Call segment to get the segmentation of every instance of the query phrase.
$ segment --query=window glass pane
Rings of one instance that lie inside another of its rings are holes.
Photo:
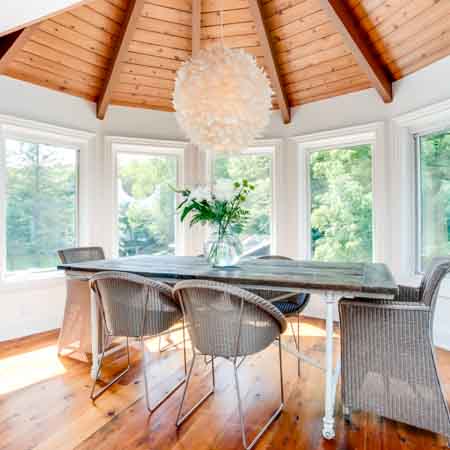
[[[272,191],[272,159],[271,155],[263,154],[265,155],[252,155],[220,156],[215,159],[214,168],[214,179],[218,181],[223,180],[240,181],[245,178],[250,182],[255,185],[255,189],[249,196],[245,206],[250,210],[249,219],[245,227],[241,237],[245,256],[258,256],[270,254],[271,240]]]
[[[447,256],[450,252],[450,131],[432,134],[420,137],[419,142],[419,175],[420,203],[419,232],[420,230],[419,271],[423,270],[434,256]]]
[[[349,262],[353,261],[368,262],[372,261],[372,200],[371,145],[360,145],[344,148],[322,150],[312,153],[310,159],[312,256],[314,260]]]
[[[31,269],[36,270],[54,268],[58,262],[56,249],[75,246],[77,242],[76,231],[78,150],[6,139],[6,169],[7,183],[6,192],[7,198],[6,215],[7,219],[6,236],[6,271],[15,271]]]
[[[149,254],[158,255],[175,253],[176,200],[175,195],[171,188],[177,185],[177,158],[173,156],[158,156],[141,153],[119,153],[117,157],[118,177],[119,239],[119,256],[127,256],[141,254]]]

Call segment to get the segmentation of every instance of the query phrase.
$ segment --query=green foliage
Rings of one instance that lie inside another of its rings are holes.
[[[314,259],[326,261],[372,261],[372,220],[371,149],[370,145],[362,145],[349,148],[318,151],[312,154],[310,163],[311,191],[311,218],[313,249]]]

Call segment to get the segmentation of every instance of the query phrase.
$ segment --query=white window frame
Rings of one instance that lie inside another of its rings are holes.
[[[307,261],[312,258],[311,226],[311,203],[310,180],[310,157],[312,153],[322,150],[333,148],[342,148],[364,144],[370,144],[372,148],[372,199],[373,262],[387,262],[388,258],[388,223],[386,223],[387,211],[387,198],[385,148],[384,122],[376,122],[369,124],[315,133],[291,138],[296,145],[298,166],[297,186],[298,200],[297,208],[298,212],[298,257]]]
[[[393,194],[392,205],[392,236],[393,250],[392,267],[400,283],[416,285],[420,282],[422,275],[418,270],[418,261],[420,249],[418,225],[419,221],[418,200],[419,178],[417,161],[418,155],[418,150],[416,146],[416,136],[424,135],[450,129],[450,99],[436,104],[394,117],[392,121],[392,154],[390,163],[392,174],[391,190]],[[447,279],[443,286],[450,294],[450,283]]]
[[[112,136],[107,136],[105,140],[106,145],[109,149],[111,173],[111,183],[110,187],[112,195],[111,224],[113,224],[112,229],[111,254],[115,257],[118,257],[119,244],[118,211],[117,184],[117,157],[119,153],[144,154],[156,156],[165,156],[176,157],[177,163],[177,186],[183,186],[185,177],[185,155],[186,143],[182,141],[174,141],[147,139],[140,139]],[[185,228],[178,218],[175,219],[175,255],[184,255],[187,251],[186,246]]]
[[[6,205],[7,201],[6,176],[6,152],[5,143],[6,139],[12,139],[77,149],[78,153],[77,175],[76,236],[77,245],[84,245],[88,243],[90,238],[88,197],[91,186],[89,174],[89,152],[95,141],[95,134],[79,130],[75,130],[29,120],[21,119],[12,116],[0,115],[0,287],[4,288],[29,287],[31,283],[57,278],[62,278],[64,274],[56,270],[40,271],[25,271],[6,273]]]
[[[247,149],[243,149],[238,152],[231,153],[229,156],[247,156],[270,155],[272,159],[271,176],[272,193],[271,234],[271,254],[277,254],[280,245],[279,218],[280,211],[279,207],[281,199],[280,196],[281,188],[280,184],[281,180],[281,155],[284,142],[280,139],[266,139],[264,140],[257,140],[251,145]],[[215,155],[213,152],[208,152],[206,156],[206,172],[207,183],[215,183],[213,178]]]

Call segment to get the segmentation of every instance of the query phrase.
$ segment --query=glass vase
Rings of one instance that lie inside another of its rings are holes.
[[[208,239],[204,244],[204,254],[210,264],[214,267],[224,268],[225,267],[232,267],[237,265],[242,254],[242,246],[238,236],[230,231],[227,231],[220,233],[216,230],[212,230]]]

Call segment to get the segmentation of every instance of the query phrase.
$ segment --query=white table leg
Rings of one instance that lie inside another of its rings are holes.
[[[336,369],[334,369],[333,362],[333,310],[336,300],[336,296],[332,293],[328,293],[325,295],[326,307],[326,380],[325,403],[325,415],[323,419],[323,425],[322,434],[325,439],[333,439],[335,436],[335,419],[334,414],[337,383],[340,370],[340,360],[337,364]]]
[[[91,291],[90,299],[91,311],[91,336],[92,354],[91,377],[93,379],[97,378],[96,377],[99,365],[99,331],[98,327],[99,321],[99,317],[97,304],[95,294]]]

